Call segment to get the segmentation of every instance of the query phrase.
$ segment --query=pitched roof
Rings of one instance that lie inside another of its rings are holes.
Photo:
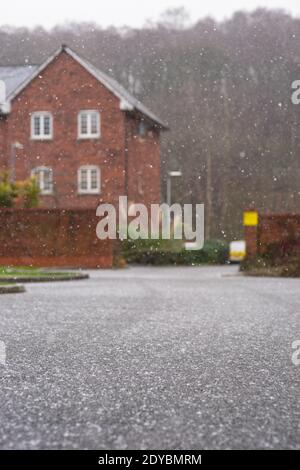
[[[9,99],[9,95],[13,93],[15,89],[16,89],[26,80],[37,70],[38,66],[27,65],[25,66],[0,66],[0,80],[4,81],[6,86],[6,94]]]
[[[12,100],[62,52],[64,51],[80,64],[92,75],[116,96],[120,99],[120,109],[124,111],[133,111],[135,110],[139,112],[163,129],[167,129],[167,126],[153,113],[137,99],[126,90],[123,86],[89,62],[67,46],[63,45],[41,65],[11,66],[0,66],[0,80],[4,81],[6,85],[7,100]]]

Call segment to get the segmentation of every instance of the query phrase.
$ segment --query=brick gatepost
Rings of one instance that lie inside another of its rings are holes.
[[[246,258],[253,258],[257,256],[258,252],[258,247],[259,241],[258,243],[259,223],[259,216],[257,211],[253,210],[249,210],[244,212],[244,230],[246,246]]]

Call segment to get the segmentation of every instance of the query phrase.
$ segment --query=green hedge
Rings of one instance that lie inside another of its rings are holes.
[[[129,264],[158,265],[189,265],[212,264],[225,264],[228,260],[229,251],[227,243],[217,240],[206,241],[202,250],[185,250],[181,241],[171,240],[130,240],[122,241],[122,255]]]

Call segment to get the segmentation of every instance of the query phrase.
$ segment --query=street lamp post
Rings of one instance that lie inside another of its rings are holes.
[[[169,171],[167,177],[167,203],[170,207],[171,206],[172,200],[172,184],[171,182],[173,177],[180,177],[182,176],[182,172],[180,171]]]
[[[11,144],[11,155],[10,174],[10,180],[13,184],[15,182],[16,178],[16,153],[19,148],[20,150],[24,148],[22,144],[17,141],[16,141]]]

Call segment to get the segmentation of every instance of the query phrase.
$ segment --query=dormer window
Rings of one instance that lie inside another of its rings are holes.
[[[52,114],[48,112],[36,112],[31,115],[31,138],[37,140],[48,140],[53,138],[53,121]]]
[[[93,110],[85,110],[80,112],[78,115],[78,139],[91,139],[100,137],[100,112]]]

